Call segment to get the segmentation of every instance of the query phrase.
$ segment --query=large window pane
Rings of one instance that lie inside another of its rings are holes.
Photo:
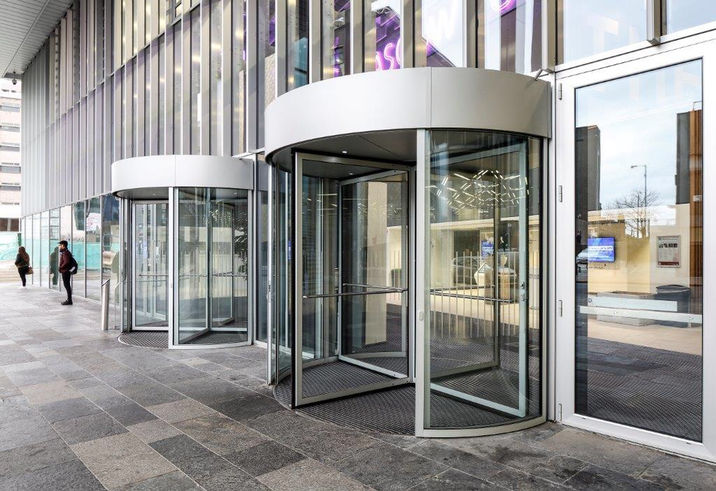
[[[200,9],[196,9],[191,12],[190,41],[190,50],[191,54],[190,63],[190,130],[191,154],[197,154],[201,153],[201,135],[200,131],[201,105],[201,34]]]
[[[645,40],[647,20],[646,0],[603,0],[596,2],[585,0],[558,0],[558,62],[562,63],[593,55]]]
[[[36,214],[32,216],[32,240],[31,263],[34,273],[32,276],[32,281],[33,285],[37,286],[42,284],[42,257],[40,243],[41,245],[41,221],[40,214]]]
[[[102,197],[102,257],[101,261],[102,277],[102,281],[110,281],[109,287],[110,325],[117,326],[120,324],[120,304],[121,288],[119,272],[120,248],[119,200],[110,194]]]
[[[91,199],[87,203],[85,226],[86,270],[86,297],[99,300],[100,296],[101,270],[101,242],[100,238],[101,230],[100,199],[96,197]]]
[[[309,15],[308,0],[289,0],[287,4],[287,41],[288,45],[287,60],[287,91],[302,86],[308,83],[308,64],[309,32],[308,23]]]
[[[700,0],[662,0],[662,16],[663,32],[669,33],[715,21],[716,21],[716,2]]]
[[[59,264],[59,258],[58,243],[60,239],[61,230],[60,229],[60,208],[49,210],[49,279],[49,286],[53,289],[58,290],[61,282],[59,276],[59,272],[58,268]]]
[[[465,66],[465,52],[464,33],[466,25],[465,21],[463,0],[419,0],[416,5],[421,9],[420,25],[416,26],[417,35],[416,46],[416,66],[455,67]]]
[[[232,64],[232,129],[232,155],[236,155],[246,151],[245,137],[246,133],[246,41],[246,1],[232,1],[232,44],[231,48]]]
[[[365,50],[364,57],[364,71],[373,71],[395,69],[402,67],[402,41],[400,27],[400,20],[402,13],[402,0],[387,0],[385,1],[365,1],[364,6],[364,46]]]
[[[210,70],[210,152],[204,152],[219,156],[222,152],[222,135],[223,119],[222,88],[223,84],[222,61],[222,0],[212,0],[210,10],[210,61],[209,59]]]
[[[39,269],[41,270],[41,285],[50,287],[49,277],[49,264],[50,260],[49,245],[49,213],[46,211],[40,214],[40,250],[41,264]]]
[[[431,427],[480,427],[534,418],[542,415],[541,394],[542,327],[541,322],[541,145],[539,139],[516,135],[480,132],[436,131],[431,133],[431,153],[427,190],[429,225],[428,276],[426,293],[429,310],[425,335],[428,340],[425,362],[430,391],[426,411]]]
[[[262,147],[264,143],[264,110],[276,96],[275,63],[275,42],[276,38],[275,33],[276,24],[275,11],[275,0],[258,2],[258,54],[257,58],[258,64],[258,91],[257,95],[258,101],[258,123],[257,127],[258,139],[258,147]]]
[[[78,264],[78,272],[72,276],[72,282],[73,296],[85,296],[85,275],[86,271],[85,254],[85,202],[81,201],[73,205],[72,236],[72,244],[71,251]]]
[[[486,0],[477,0],[477,42],[478,66],[484,68],[527,73],[538,70],[541,66],[542,32],[542,22],[541,13],[543,0],[504,0],[500,1]]]
[[[351,0],[331,0],[321,2],[322,14],[321,20],[322,38],[321,46],[322,78],[326,79],[341,76],[350,73],[351,40],[350,33]]]
[[[173,52],[173,65],[174,69],[171,75],[173,78],[173,104],[172,111],[173,119],[172,123],[173,127],[173,153],[178,154],[185,153],[182,144],[182,51],[181,22],[174,25],[172,38]]]
[[[702,434],[702,304],[703,264],[701,108],[701,61],[695,61],[578,89],[576,95],[575,163],[576,167],[576,362],[575,411],[589,416],[698,441]]]

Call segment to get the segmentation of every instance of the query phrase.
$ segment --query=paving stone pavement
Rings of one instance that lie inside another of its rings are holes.
[[[72,307],[60,306],[60,295],[34,287],[21,291],[10,285],[0,285],[0,489],[145,489],[150,490],[217,489],[536,489],[559,488],[598,489],[716,489],[716,467],[552,423],[529,430],[495,437],[431,440],[346,429],[287,410],[276,403],[261,377],[265,352],[257,347],[210,350],[163,350],[131,347],[117,343],[117,331],[100,332],[98,304],[78,299]]]

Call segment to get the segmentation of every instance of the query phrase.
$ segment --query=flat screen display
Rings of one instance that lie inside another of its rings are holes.
[[[588,261],[598,263],[610,263],[615,261],[615,237],[593,237],[588,239]]]

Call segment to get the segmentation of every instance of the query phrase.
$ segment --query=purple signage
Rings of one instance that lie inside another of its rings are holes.
[[[400,19],[396,12],[386,6],[378,12],[376,16],[376,54],[375,67],[376,71],[383,70],[399,69],[401,66],[401,49],[402,43],[400,33]]]

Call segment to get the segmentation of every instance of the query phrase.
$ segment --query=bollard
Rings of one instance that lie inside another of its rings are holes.
[[[102,282],[101,297],[101,331],[107,331],[108,329],[109,317],[108,319],[109,309],[109,293],[110,281],[109,279]]]

